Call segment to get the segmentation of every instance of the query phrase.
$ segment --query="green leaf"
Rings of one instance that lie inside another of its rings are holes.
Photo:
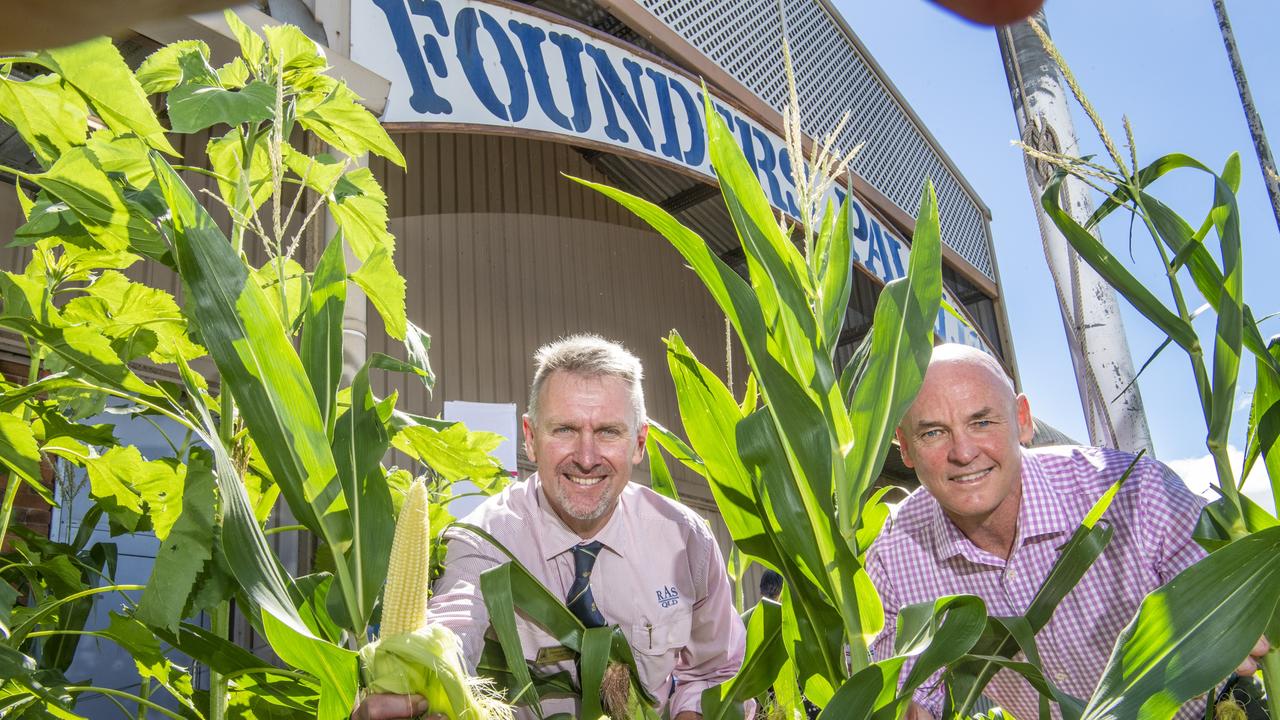
[[[394,252],[394,238],[387,230],[388,219],[386,195],[368,168],[362,168],[341,176],[336,185],[317,186],[318,191],[332,195],[329,209],[342,234],[344,240],[358,259],[365,263],[379,249],[385,250],[389,255]]]
[[[907,276],[891,282],[882,291],[875,311],[865,369],[853,390],[850,417],[853,427],[861,429],[859,441],[847,458],[846,486],[836,488],[841,514],[841,531],[850,535],[859,501],[878,477],[883,466],[894,430],[919,390],[932,350],[933,331],[941,299],[941,246],[936,197],[931,183],[926,182],[922,195],[912,242]]]
[[[266,56],[266,48],[263,39],[243,22],[231,9],[226,9],[223,15],[233,35],[239,43],[242,54],[250,67],[256,70],[261,67],[263,61]]]
[[[1147,720],[1170,718],[1183,702],[1209,691],[1235,668],[1261,636],[1277,607],[1276,587],[1280,582],[1280,527],[1273,527],[1245,537],[1207,556],[1146,597],[1134,619],[1121,634],[1097,688],[1084,713],[1084,720],[1108,717],[1133,717]]]
[[[354,652],[300,632],[289,623],[281,621],[271,611],[264,611],[262,618],[264,632],[274,650],[284,661],[309,673],[320,681],[321,689],[318,717],[327,718],[347,718],[355,704],[358,688],[358,655]]]
[[[217,175],[219,194],[228,205],[237,206],[236,190],[244,175],[243,161],[244,153],[240,131],[235,128],[219,138],[211,139],[206,148],[212,169]],[[269,139],[266,134],[256,134],[247,182],[247,188],[251,198],[251,207],[257,208],[272,195],[272,174],[269,150]]]
[[[214,539],[214,520],[216,503],[212,470],[204,456],[193,456],[187,466],[185,486],[181,494],[182,510],[160,547],[137,609],[137,618],[146,624],[176,632],[199,576],[211,559]]]
[[[482,485],[504,475],[505,471],[491,454],[503,440],[502,436],[489,432],[468,430],[463,423],[457,422],[440,429],[424,426],[413,426],[402,429],[393,440],[395,448],[424,463],[450,482],[468,479]]]
[[[829,240],[821,245],[825,250],[821,258],[817,279],[820,307],[818,315],[821,321],[829,353],[833,353],[839,343],[853,285],[854,274],[851,270],[851,242],[852,232],[850,225],[852,210],[852,194],[849,194],[839,209],[839,215]]]
[[[333,482],[337,472],[324,422],[304,369],[286,331],[233,248],[173,169],[159,155],[152,155],[156,175],[171,211],[169,222],[181,275],[189,297],[187,308],[199,324],[203,338],[221,374],[224,388],[231,391],[260,452],[296,517],[331,547],[337,547],[335,532],[323,519],[340,492],[340,485]],[[355,607],[355,585],[343,563],[336,563],[337,584],[349,609]],[[358,625],[354,618],[345,618],[343,625],[352,628]],[[275,612],[277,620],[288,621],[288,616]]]
[[[747,631],[746,648],[743,663],[737,674],[729,681],[704,690],[702,697],[702,713],[704,720],[740,720],[742,716],[742,702],[763,695],[775,682],[788,656],[782,642],[781,605],[770,600],[763,599],[745,615]]]
[[[1256,379],[1250,414],[1247,447],[1242,479],[1247,478],[1258,457],[1262,457],[1269,476],[1273,498],[1280,499],[1280,375],[1267,365],[1260,362],[1255,365]],[[1280,339],[1273,339],[1267,350],[1280,362]],[[1260,529],[1249,525],[1251,530]]]
[[[108,174],[115,173],[123,174],[129,187],[141,190],[146,188],[154,179],[149,160],[149,150],[144,142],[132,135],[116,136],[108,129],[103,128],[94,132],[88,144],[89,149],[100,168]]]
[[[1041,200],[1041,204],[1055,224],[1075,249],[1111,286],[1115,288],[1143,315],[1184,349],[1191,350],[1199,346],[1199,341],[1192,327],[1167,309],[1141,282],[1137,280],[1101,242],[1076,222],[1066,211],[1059,207],[1061,183],[1064,175],[1060,172],[1046,187]]]
[[[320,69],[326,66],[323,48],[294,25],[266,25],[261,28],[266,39],[269,56],[273,67],[282,68],[286,71],[295,70]]]
[[[166,138],[164,132],[148,102],[145,93],[109,37],[99,37],[76,45],[40,53],[36,61],[55,70],[69,84],[75,87],[86,99],[106,125],[118,134],[132,133],[143,139],[150,147],[173,156],[179,155]]]
[[[404,340],[407,330],[407,320],[405,306],[406,287],[404,278],[400,275],[389,252],[384,248],[378,248],[368,258],[351,276],[352,280],[364,290],[369,300],[382,317],[387,334],[392,338]]]
[[[351,617],[360,619],[353,631],[360,632],[368,623],[385,580],[395,526],[395,518],[390,495],[379,464],[391,444],[386,422],[389,415],[370,391],[367,364],[354,377],[351,388],[352,404],[348,411],[337,419],[333,445],[333,453],[350,520],[349,548],[333,548],[340,561],[347,563],[349,576],[355,585],[353,593],[357,604],[339,617]]]
[[[735,424],[740,420],[739,409],[731,394],[718,378],[694,358],[677,333],[672,333],[667,342],[667,360],[675,385],[681,420],[692,445],[698,447],[701,464],[705,465],[710,489],[726,525],[735,543],[744,553],[761,558],[775,568],[782,560],[766,535],[762,515],[757,507],[758,492],[741,458]]]
[[[42,481],[40,453],[30,425],[17,416],[6,412],[0,412],[0,466],[5,467],[23,481],[43,499],[50,504],[54,504],[50,490]]]
[[[84,290],[86,294],[70,301],[63,310],[63,319],[69,323],[94,327],[110,339],[131,342],[141,339],[145,354],[157,363],[173,363],[180,356],[190,361],[205,354],[205,350],[191,341],[187,320],[173,297],[164,291],[129,281],[122,273],[108,270]],[[126,359],[131,360],[143,353],[124,353]]]
[[[44,75],[23,83],[9,78],[0,78],[0,118],[17,131],[43,167],[50,167],[66,150],[85,143],[88,130],[88,109],[82,97],[55,77]]]
[[[206,43],[200,40],[181,40],[162,47],[147,57],[138,68],[135,75],[144,92],[150,94],[166,92],[177,86],[183,80],[183,71],[179,62],[183,55],[194,54],[203,62],[209,59],[209,49]]]
[[[328,95],[310,94],[301,96],[298,102],[297,121],[303,128],[312,132],[323,141],[352,157],[358,157],[369,151],[381,156],[404,168],[405,162],[402,154],[374,115],[360,105],[358,96],[345,85],[338,85]]]
[[[253,81],[240,89],[234,90],[192,83],[185,83],[174,88],[167,96],[169,116],[173,131],[180,133],[193,133],[221,124],[236,126],[246,123],[255,123],[273,119],[276,97],[276,88],[260,81]]]
[[[140,529],[143,516],[148,515],[158,538],[163,540],[181,512],[182,502],[182,487],[185,471],[184,466],[164,461],[145,461],[135,446],[117,446],[109,449],[99,457],[77,458],[59,448],[48,449],[83,464],[88,473],[91,494],[117,525],[131,532]]]
[[[140,254],[161,255],[167,249],[152,223],[151,218],[141,207],[125,198],[120,186],[109,178],[86,147],[75,147],[63,153],[47,173],[32,177],[33,182],[67,205],[92,238],[101,248],[111,252],[130,250]]]
[[[649,459],[649,471],[652,490],[673,500],[679,500],[678,492],[657,440],[653,434],[647,433],[645,443]]]
[[[162,398],[160,391],[141,380],[122,362],[105,337],[94,328],[86,327],[57,328],[17,318],[0,317],[0,326],[20,333],[36,341],[53,352],[74,368],[79,374],[97,381],[104,385],[143,397]]]
[[[312,287],[305,310],[306,316],[303,325],[300,352],[303,365],[311,384],[312,391],[318,403],[324,424],[331,432],[336,418],[335,403],[343,366],[342,350],[343,344],[343,317],[346,298],[346,271],[342,242],[331,241],[324,251],[312,279]]]

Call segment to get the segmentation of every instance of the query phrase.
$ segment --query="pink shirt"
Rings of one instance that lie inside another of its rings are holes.
[[[953,594],[975,594],[983,599],[991,616],[1023,615],[1064,544],[1100,495],[1122,475],[1134,456],[1105,448],[1055,447],[1024,451],[1021,470],[1023,494],[1014,546],[1008,561],[978,548],[944,515],[938,503],[921,487],[901,506],[893,522],[868,551],[868,571],[883,599],[887,627],[871,648],[876,660],[891,656],[899,608]],[[1112,540],[1084,577],[1064,599],[1035,639],[1047,678],[1069,694],[1086,701],[1094,691],[1118,635],[1134,615],[1145,595],[1206,555],[1191,536],[1204,501],[1192,494],[1175,474],[1159,462],[1141,459],[1103,517],[1115,528]],[[1017,718],[1038,717],[1038,693],[1019,675],[1004,669],[987,686],[986,695]],[[915,697],[939,718],[943,695],[935,676]],[[1185,719],[1203,716],[1203,700],[1187,704],[1176,717]]]
[[[592,594],[607,622],[619,625],[630,642],[644,685],[674,715],[685,710],[699,711],[702,690],[731,678],[740,666],[745,650],[745,629],[732,603],[732,594],[722,555],[706,522],[689,509],[633,482],[625,488],[609,521],[594,538],[583,539],[570,530],[551,509],[536,474],[524,482],[513,483],[462,520],[492,533],[550,592],[564,599],[574,578],[573,545],[597,539],[603,544],[591,575]],[[460,633],[468,661],[474,667],[480,657],[489,620],[479,589],[479,574],[508,560],[504,554],[470,534],[456,528],[445,533],[449,541],[445,574],[438,580],[430,606],[431,617]],[[539,627],[518,617],[517,624],[526,658],[535,659],[539,649],[559,644]],[[574,699],[546,699],[541,703],[545,713],[567,712],[578,715]],[[572,661],[539,669],[553,671],[574,670]],[[677,684],[671,693],[672,676]]]

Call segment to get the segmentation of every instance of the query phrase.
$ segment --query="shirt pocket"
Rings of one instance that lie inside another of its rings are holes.
[[[650,621],[634,623],[629,638],[639,673],[646,687],[662,701],[667,697],[669,690],[668,679],[674,669],[679,652],[691,643],[692,613],[689,609],[681,608],[673,611],[662,613]]]

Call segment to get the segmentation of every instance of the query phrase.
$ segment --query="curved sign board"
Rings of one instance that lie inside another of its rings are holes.
[[[709,178],[715,177],[708,155],[701,83],[611,39],[503,5],[467,0],[358,0],[352,3],[351,59],[392,81],[383,122],[460,125],[512,129],[562,136],[568,140],[612,147],[631,155],[642,155]],[[713,98],[713,105],[728,124],[774,207],[799,218],[790,154],[782,138],[732,106]],[[885,283],[904,275],[910,247],[855,198],[850,198],[854,219],[852,245],[855,263]],[[986,348],[978,333],[944,308],[939,314],[936,333],[947,340]],[[827,197],[838,206],[845,198],[845,190],[834,186]],[[955,309],[962,306],[947,292],[947,300]]]

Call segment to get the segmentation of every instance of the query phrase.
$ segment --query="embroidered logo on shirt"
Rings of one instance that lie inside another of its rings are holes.
[[[669,608],[679,603],[680,596],[677,590],[672,587],[664,586],[661,590],[655,591],[660,606],[664,608]]]

